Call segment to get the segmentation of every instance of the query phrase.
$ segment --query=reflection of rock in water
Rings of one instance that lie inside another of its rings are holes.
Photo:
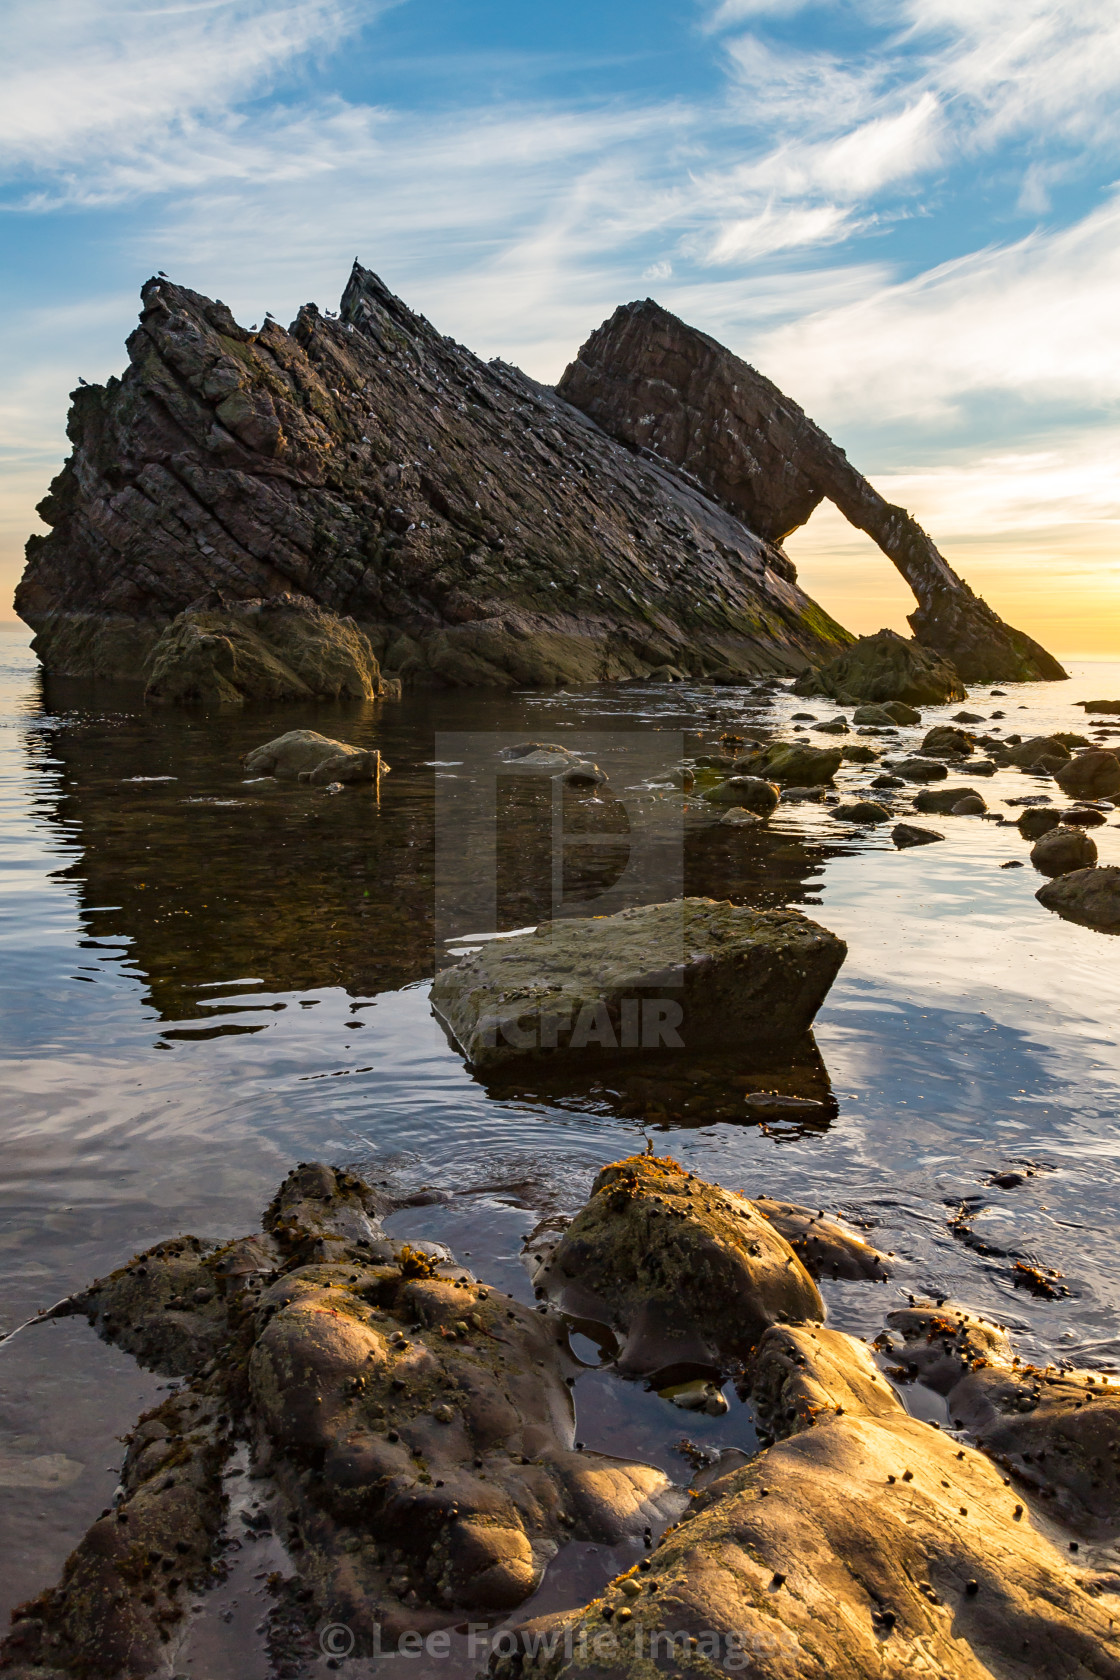
[[[284,710],[284,726],[314,728],[362,746],[379,745],[393,769],[379,790],[351,788],[336,797],[298,785],[248,781],[240,766],[245,753],[275,733],[269,714],[157,718],[89,711],[90,685],[51,683],[48,701],[60,711],[70,708],[65,726],[36,735],[45,775],[57,778],[53,801],[42,806],[74,852],[60,875],[76,886],[87,933],[102,949],[127,941],[129,964],[149,983],[151,1004],[165,1022],[211,1014],[202,1001],[220,984],[251,978],[270,991],[305,991],[328,985],[365,997],[421,980],[434,972],[434,819],[431,716],[427,701]],[[679,809],[668,802],[626,808],[605,789],[553,788],[550,780],[503,776],[498,789],[496,928],[527,927],[554,913],[554,889],[562,889],[559,914],[600,914],[686,892],[761,908],[805,902],[829,852],[765,830],[745,836],[722,829],[684,830],[683,873],[672,886],[643,877],[632,825],[680,825]],[[213,1033],[260,1030],[225,1020]],[[559,880],[554,880],[552,847],[560,829]]]
[[[703,1057],[636,1054],[631,1059],[615,1061],[609,1069],[557,1069],[548,1064],[525,1064],[499,1076],[475,1076],[492,1097],[602,1113],[641,1120],[652,1127],[709,1125],[719,1121],[769,1126],[785,1137],[826,1130],[838,1110],[826,1067],[811,1033],[778,1056],[767,1059],[744,1053],[705,1053]]]

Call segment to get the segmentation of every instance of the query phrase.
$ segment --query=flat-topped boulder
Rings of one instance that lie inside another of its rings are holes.
[[[803,1040],[847,952],[843,941],[796,910],[758,912],[702,897],[628,909],[610,917],[545,923],[532,934],[496,939],[437,975],[431,990],[432,1009],[472,1066],[484,1070],[529,1057],[595,1058],[626,1051],[721,1049],[774,1054]]]

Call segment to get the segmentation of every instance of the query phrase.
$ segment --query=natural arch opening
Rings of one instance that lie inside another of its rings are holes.
[[[885,627],[908,637],[913,633],[906,616],[916,608],[915,597],[896,567],[867,534],[851,525],[832,503],[823,499],[808,520],[783,542],[782,547],[797,568],[799,586],[853,634],[872,634]]]

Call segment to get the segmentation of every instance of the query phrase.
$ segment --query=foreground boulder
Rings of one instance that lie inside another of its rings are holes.
[[[790,560],[673,466],[620,448],[566,401],[506,363],[482,361],[395,298],[375,275],[355,263],[336,319],[306,304],[288,329],[268,319],[259,332],[239,325],[225,305],[158,276],[143,286],[141,321],[128,342],[129,364],[121,379],[76,389],[67,426],[74,452],[39,507],[50,534],[32,537],[15,609],[36,631],[35,648],[48,671],[133,679],[169,623],[212,589],[229,602],[299,593],[357,622],[383,667],[411,684],[514,687],[672,675],[741,677],[799,671],[845,645],[848,635],[800,590]],[[225,652],[177,635],[158,683],[206,680]]]
[[[247,701],[276,702],[315,699],[371,700],[386,692],[371,644],[353,621],[323,609],[304,596],[283,595],[278,597],[197,607],[179,614],[155,643],[148,660],[147,699],[167,703],[242,704]]]
[[[472,1066],[482,1070],[541,1055],[593,1058],[620,1051],[689,1049],[753,1050],[770,1055],[796,1045],[807,1032],[847,952],[843,941],[796,911],[758,912],[703,898],[686,899],[629,909],[610,917],[545,923],[532,934],[493,940],[435,977],[431,992],[432,1009]]]
[[[1042,904],[1068,920],[1109,932],[1120,932],[1120,867],[1085,867],[1060,876],[1039,888],[1035,896]]]
[[[1120,792],[1120,760],[1115,752],[1103,749],[1091,749],[1079,753],[1055,771],[1055,779],[1066,795],[1072,798],[1083,799],[1109,798]]]
[[[665,1384],[694,1366],[721,1372],[746,1359],[767,1327],[780,1319],[823,1319],[823,1303],[808,1271],[773,1222],[742,1197],[698,1178],[671,1160],[637,1155],[604,1168],[595,1179],[590,1198],[534,1275],[535,1288],[571,1317],[604,1325],[618,1338],[617,1366],[624,1374],[649,1376]]]
[[[244,767],[251,776],[265,776],[304,781],[320,787],[335,783],[375,783],[384,767],[377,749],[363,749],[322,735],[313,730],[293,730],[251,751],[244,760]]]
[[[955,667],[939,655],[886,629],[873,636],[863,636],[825,665],[815,668],[796,681],[794,692],[803,695],[825,694],[843,703],[901,701],[912,707],[943,704],[968,697]]]
[[[947,658],[968,682],[1065,677],[1064,669],[1032,639],[1007,625],[953,571],[922,528],[904,510],[885,502],[827,435],[763,375],[716,342],[648,299],[622,306],[586,343],[560,380],[559,391],[625,444],[677,464],[770,541],[780,542],[803,523],[823,498],[830,499],[853,525],[867,532],[902,573],[919,604],[910,619],[917,642]],[[862,693],[866,700],[907,697]]]
[[[786,1437],[748,1463],[707,1481],[683,1521],[667,1533],[655,1552],[581,1610],[524,1623],[491,1667],[500,1679],[517,1674],[537,1680],[633,1680],[663,1672],[699,1677],[744,1671],[753,1680],[899,1680],[916,1674],[946,1680],[1069,1680],[1073,1676],[1120,1677],[1116,1575],[1079,1568],[1024,1511],[1024,1500],[985,1456],[906,1414],[862,1345],[850,1337],[810,1325],[768,1329],[751,1364],[751,1386],[763,1416]]]
[[[249,1441],[255,1474],[269,1477],[271,1518],[282,1534],[303,1597],[319,1621],[343,1621],[366,1648],[376,1626],[391,1647],[400,1634],[508,1612],[535,1591],[547,1563],[570,1538],[601,1546],[636,1544],[682,1510],[686,1496],[653,1466],[576,1448],[570,1380],[578,1367],[556,1322],[478,1282],[436,1245],[394,1242],[379,1225],[379,1194],[352,1176],[309,1162],[291,1173],[266,1211],[263,1233],[223,1245],[181,1237],[150,1249],[67,1305],[90,1318],[104,1337],[188,1386],[140,1421],[130,1440],[118,1505],[96,1522],[68,1560],[58,1586],[14,1611],[12,1632],[0,1650],[0,1671],[20,1676],[168,1675],[188,1596],[213,1579],[214,1550],[224,1517],[221,1475],[236,1436]],[[175,1329],[171,1321],[200,1315],[222,1342]]]

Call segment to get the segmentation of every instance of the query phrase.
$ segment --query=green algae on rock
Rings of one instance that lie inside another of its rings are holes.
[[[901,702],[912,708],[967,699],[967,693],[954,665],[938,654],[885,628],[872,636],[863,636],[823,666],[815,667],[797,680],[793,692],[804,696],[827,695],[845,704],[860,702]]]

